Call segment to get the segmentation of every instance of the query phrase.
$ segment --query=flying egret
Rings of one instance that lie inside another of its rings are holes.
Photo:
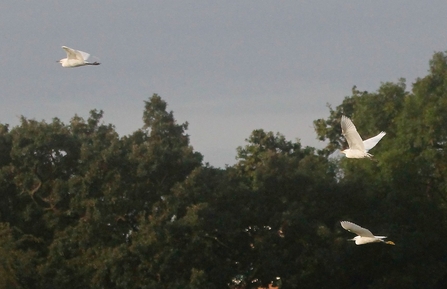
[[[75,67],[89,65],[97,65],[101,64],[97,62],[90,63],[92,62],[87,62],[88,57],[89,58],[90,54],[64,46],[61,47],[66,51],[67,55],[67,58],[62,59],[56,62],[62,63],[62,67]]]
[[[391,245],[395,245],[395,243],[391,241],[384,241],[383,239],[388,238],[385,236],[375,236],[367,229],[361,227],[351,222],[345,221],[341,221],[341,226],[346,230],[353,233],[357,234],[359,236],[357,236],[352,239],[348,239],[354,241],[356,245],[360,245],[369,243],[380,242]]]
[[[357,131],[355,126],[351,120],[347,117],[343,115],[341,119],[341,124],[342,132],[348,142],[349,148],[340,152],[345,154],[347,158],[363,158],[367,157],[370,158],[373,156],[367,152],[374,147],[386,134],[386,133],[382,131],[377,135],[364,141],[362,139]]]

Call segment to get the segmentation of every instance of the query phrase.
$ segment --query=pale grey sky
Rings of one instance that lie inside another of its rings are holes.
[[[58,117],[67,123],[75,113],[86,118],[91,108],[105,110],[104,122],[114,124],[121,135],[130,134],[142,126],[143,101],[156,92],[163,98],[179,123],[188,121],[191,144],[213,167],[235,164],[236,147],[244,144],[253,130],[259,128],[284,134],[290,140],[300,139],[303,145],[322,147],[313,130],[312,121],[328,115],[326,102],[336,106],[349,94],[354,84],[361,90],[375,91],[384,82],[406,78],[408,89],[416,78],[427,75],[429,61],[434,52],[447,50],[447,1],[386,0],[366,1],[349,0],[337,1],[154,1],[1,1],[0,6],[0,122],[16,126],[20,115],[38,120]],[[65,57],[62,45],[89,52],[100,59],[101,66],[64,69],[56,61]]]

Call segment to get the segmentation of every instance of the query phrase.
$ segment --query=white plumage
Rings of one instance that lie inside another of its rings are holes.
[[[349,158],[363,158],[367,157],[369,158],[373,156],[367,152],[371,149],[387,134],[383,131],[374,137],[368,139],[363,141],[358,132],[355,126],[351,120],[347,117],[343,115],[341,119],[341,124],[342,132],[348,142],[349,148],[340,152],[344,154]]]
[[[367,229],[348,221],[341,221],[340,223],[343,228],[348,231],[358,235],[352,239],[351,240],[355,241],[355,245],[360,245],[370,243],[378,242],[382,242],[386,244],[395,245],[394,242],[390,241],[384,241],[383,239],[388,238],[385,236],[375,236]]]
[[[57,61],[62,64],[62,67],[69,67],[67,68],[89,65],[98,65],[101,63],[95,62],[91,63],[86,61],[90,55],[88,53],[70,48],[65,46],[61,46],[66,52],[68,57]]]

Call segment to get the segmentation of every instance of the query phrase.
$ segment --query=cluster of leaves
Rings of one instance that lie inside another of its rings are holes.
[[[20,125],[11,129],[6,125],[0,125],[0,278],[0,288],[216,288],[250,289],[271,284],[283,288],[441,288],[447,287],[447,247],[443,244],[447,234],[447,156],[444,152],[447,140],[447,54],[437,52],[431,61],[429,74],[413,84],[412,92],[406,91],[405,81],[384,84],[374,93],[354,91],[335,110],[331,108],[329,118],[316,120],[314,124],[319,139],[328,141],[327,147],[319,151],[285,139],[281,134],[255,130],[247,140],[246,146],[237,148],[237,163],[221,170],[202,163],[202,155],[194,151],[186,134],[187,124],[177,124],[172,113],[166,110],[166,103],[156,94],[145,103],[143,128],[128,136],[119,137],[113,126],[101,123],[102,111],[92,111],[88,120],[75,116],[68,125],[55,118],[50,124],[22,118]],[[332,158],[333,153],[345,145],[339,122],[342,114],[352,117],[364,138],[383,130],[388,134],[373,151],[375,161]],[[377,245],[357,246],[345,240],[351,236],[339,226],[339,220],[351,220],[379,234],[388,234],[397,246]]]

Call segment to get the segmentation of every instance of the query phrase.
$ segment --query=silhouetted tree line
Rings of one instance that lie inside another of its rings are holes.
[[[281,135],[259,129],[252,132],[245,146],[237,148],[237,164],[220,169],[203,163],[201,154],[193,150],[186,132],[188,123],[178,124],[162,99],[154,94],[145,104],[142,128],[127,136],[120,137],[113,126],[102,123],[102,111],[93,110],[87,120],[75,115],[67,125],[56,118],[49,123],[22,118],[19,126],[0,125],[0,288],[123,288],[220,288],[247,289],[270,285],[285,288],[447,288],[447,53],[434,53],[428,75],[413,82],[411,91],[406,90],[405,80],[383,83],[376,92],[353,90],[335,110],[329,106],[329,118],[314,121],[317,137],[328,142],[322,151],[287,140]],[[339,128],[341,115],[351,116],[363,137],[367,138],[383,130],[388,135],[371,151],[374,160],[336,157],[336,151],[347,146]],[[396,246],[377,244],[358,246],[346,239],[354,237],[339,226],[341,220],[353,221],[393,240]]]

